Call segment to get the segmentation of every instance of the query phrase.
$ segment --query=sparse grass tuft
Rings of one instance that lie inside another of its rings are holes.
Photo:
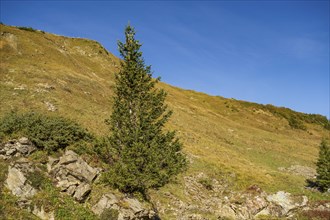
[[[212,190],[213,189],[212,180],[208,178],[202,178],[197,181],[205,187],[205,189],[210,190]]]
[[[101,220],[118,219],[119,212],[117,211],[119,210],[111,209],[107,209],[104,211],[103,212],[100,217]]]

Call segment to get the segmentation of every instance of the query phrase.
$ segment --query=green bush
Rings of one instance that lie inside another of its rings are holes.
[[[198,182],[204,186],[207,190],[212,190],[213,188],[212,180],[208,178],[203,178],[198,181]]]
[[[306,130],[306,128],[301,120],[298,120],[295,116],[291,116],[287,118],[289,124],[291,128],[297,129]]]
[[[47,182],[47,179],[41,171],[37,170],[36,170],[32,172],[29,172],[27,176],[27,180],[31,185],[33,187],[40,190],[41,189],[42,189]]]
[[[55,151],[59,149],[63,149],[72,144],[78,141],[87,140],[92,140],[92,135],[76,123],[72,121],[62,117],[58,116],[51,116],[43,115],[39,113],[29,113],[19,114],[15,112],[10,113],[5,115],[0,121],[0,133],[10,137],[27,136],[35,145],[38,149],[50,151]]]
[[[26,27],[18,26],[17,28],[21,30],[23,30],[33,32],[37,32],[37,30],[31,27]]]
[[[328,117],[318,114],[308,114],[294,111],[288,108],[282,107],[277,107],[269,104],[265,105],[254,103],[242,101],[240,101],[240,104],[245,107],[256,109],[261,109],[265,111],[267,111],[271,113],[275,116],[285,118],[288,122],[291,128],[298,129],[306,130],[306,128],[304,124],[305,123],[317,124],[323,126],[325,129],[330,130],[330,121],[326,118]],[[225,104],[227,104],[226,101]]]

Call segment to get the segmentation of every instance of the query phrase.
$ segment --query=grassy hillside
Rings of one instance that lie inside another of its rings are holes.
[[[177,182],[169,185],[159,191],[153,192],[156,198],[162,199],[162,191],[168,191],[187,201],[182,184],[183,176],[194,175],[202,172],[206,175],[217,180],[231,178],[232,187],[241,190],[252,184],[257,184],[266,191],[272,192],[283,190],[298,194],[308,194],[312,199],[323,198],[320,194],[304,189],[305,177],[287,172],[280,168],[288,168],[294,165],[299,165],[315,168],[315,163],[318,153],[318,147],[323,137],[329,137],[328,121],[324,116],[298,113],[285,108],[279,108],[203,94],[198,92],[185,90],[168,85],[160,82],[159,86],[168,92],[167,104],[175,112],[168,126],[172,129],[176,129],[184,145],[184,151],[188,156],[190,163],[188,171],[178,178]],[[23,29],[1,25],[0,57],[1,61],[0,78],[0,117],[10,110],[27,111],[36,111],[48,114],[60,115],[73,119],[96,135],[107,135],[108,129],[103,120],[109,117],[111,110],[112,90],[114,83],[114,73],[119,70],[121,60],[105,50],[97,41],[78,38],[70,38],[42,32],[31,29]],[[55,111],[48,111],[49,106],[55,107]]]

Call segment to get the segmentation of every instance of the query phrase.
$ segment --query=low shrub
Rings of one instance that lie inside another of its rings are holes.
[[[27,27],[20,26],[16,27],[21,30],[23,30],[33,32],[37,32],[37,30],[31,27]]]
[[[47,182],[47,179],[41,171],[35,170],[36,171],[30,172],[27,176],[27,181],[30,183],[33,188],[37,189],[41,190],[40,189],[44,188],[44,184],[48,183]]]
[[[10,137],[27,136],[33,143],[38,149],[45,150],[49,152],[53,151],[57,151],[59,149],[63,149],[72,144],[79,141],[91,141],[94,137],[85,129],[76,123],[68,119],[58,116],[49,116],[34,112],[19,114],[15,112],[11,112],[5,115],[0,121],[0,133]]]
[[[212,180],[208,178],[203,178],[198,181],[198,182],[203,185],[203,188],[204,186],[207,190],[211,190],[213,189]]]
[[[285,118],[288,122],[291,128],[297,129],[306,130],[304,123],[308,123],[320,125],[324,127],[325,129],[330,130],[330,120],[325,116],[318,114],[310,114],[298,112],[292,110],[288,108],[282,107],[277,107],[269,104],[265,105],[250,102],[240,101],[240,105],[248,108],[252,108],[253,110],[260,109],[267,111],[278,117]],[[224,103],[227,104],[227,102]]]

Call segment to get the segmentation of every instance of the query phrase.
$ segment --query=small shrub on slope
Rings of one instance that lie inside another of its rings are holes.
[[[38,149],[50,151],[55,151],[59,149],[63,149],[72,144],[78,141],[85,140],[91,140],[92,136],[84,129],[76,123],[72,121],[62,117],[58,116],[50,116],[44,115],[37,113],[29,113],[19,114],[15,112],[11,112],[3,117],[0,121],[0,133],[4,136],[14,137],[23,136],[27,136],[35,145]]]

